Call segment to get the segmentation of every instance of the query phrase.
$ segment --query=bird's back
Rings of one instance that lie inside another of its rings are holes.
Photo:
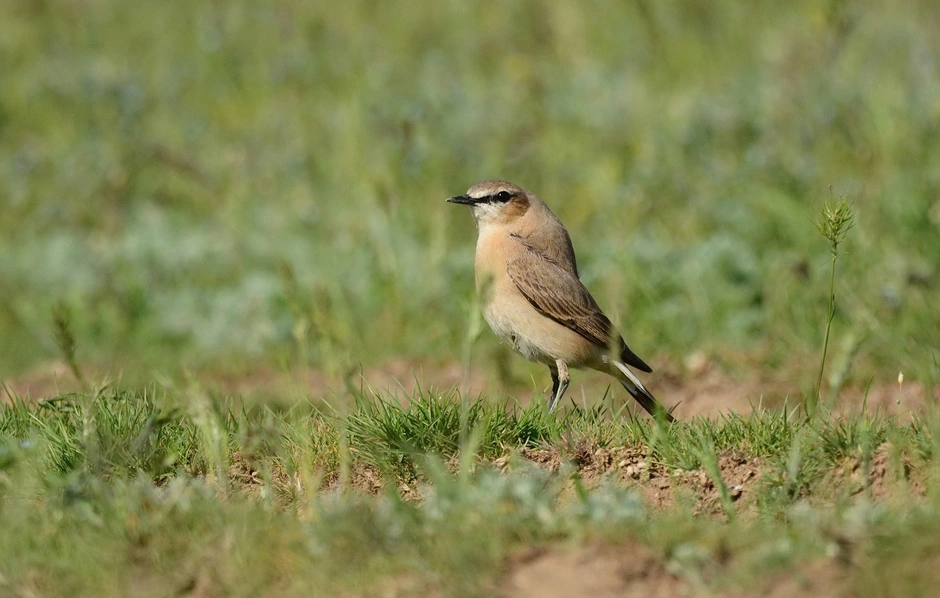
[[[519,219],[511,232],[534,249],[577,277],[578,273],[576,258],[570,238],[567,231],[561,222],[541,199],[534,195],[530,194],[530,207],[524,217]]]

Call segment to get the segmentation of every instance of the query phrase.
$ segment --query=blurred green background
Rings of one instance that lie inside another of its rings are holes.
[[[6,0],[0,11],[0,377],[14,377],[59,357],[51,315],[57,308],[69,314],[81,361],[135,380],[159,371],[221,372],[241,368],[306,368],[336,373],[402,358],[431,366],[460,361],[473,314],[472,268],[475,231],[469,214],[442,201],[484,178],[507,178],[538,193],[569,227],[587,284],[638,353],[654,365],[704,350],[729,368],[788,369],[801,385],[814,377],[828,298],[828,245],[812,225],[824,201],[846,195],[858,217],[839,265],[833,351],[850,377],[937,380],[940,336],[940,20],[933,0],[888,3],[800,0],[784,3],[580,2],[251,2],[72,0]],[[491,368],[505,353],[488,332],[481,337],[476,367]]]

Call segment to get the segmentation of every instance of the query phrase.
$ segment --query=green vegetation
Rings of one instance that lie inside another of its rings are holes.
[[[760,587],[767,575],[804,563],[827,562],[858,589],[886,583],[867,574],[937,550],[936,537],[917,536],[937,516],[932,461],[940,428],[934,418],[906,424],[885,416],[862,416],[837,423],[803,418],[781,411],[691,421],[660,430],[653,421],[627,419],[605,408],[566,411],[558,420],[547,415],[544,407],[508,407],[427,390],[413,397],[409,409],[379,398],[365,396],[351,413],[342,417],[303,404],[283,413],[264,407],[247,411],[227,402],[191,395],[105,390],[35,403],[18,401],[0,409],[0,555],[0,588],[8,595],[161,595],[205,591],[218,595],[302,595],[344,592],[371,594],[430,591],[444,595],[488,595],[503,588],[504,562],[528,546],[647,544],[677,578],[718,591]],[[936,583],[934,570],[903,566],[905,580],[891,595],[914,595]],[[670,506],[654,509],[643,496],[651,486],[675,498]],[[605,462],[611,453],[634,461],[645,473],[632,477],[623,462]],[[739,468],[760,462],[760,474],[739,479]]]
[[[836,265],[839,255],[839,246],[845,239],[848,232],[853,226],[853,216],[851,207],[843,198],[831,205],[827,204],[822,210],[816,226],[819,231],[829,242],[831,255],[830,260],[829,296],[825,329],[825,333],[815,394],[808,403],[808,410],[811,414],[821,397],[823,378],[831,331],[832,323],[835,315],[836,305],[835,295]]]
[[[940,422],[931,401],[940,381],[940,242],[940,23],[929,0],[892,3],[798,0],[784,4],[648,2],[373,3],[62,0],[0,2],[0,382],[0,564],[0,596],[551,595],[567,586],[553,575],[651,595],[928,595],[937,587]],[[752,409],[690,417],[669,428],[632,415],[617,392],[573,391],[557,417],[547,414],[540,394],[545,369],[509,355],[483,325],[473,293],[473,225],[467,215],[442,201],[484,178],[507,178],[539,193],[570,228],[585,283],[658,375],[650,388],[661,397],[726,379],[774,383],[747,386]],[[393,395],[386,381],[412,371],[496,374],[505,393],[465,394],[426,387],[418,372]],[[53,371],[64,389],[26,394],[16,390]],[[591,572],[551,561],[571,554]]]
[[[854,202],[858,220],[841,266],[835,348],[862,339],[849,374],[863,384],[877,374],[936,380],[937,282],[940,172],[938,150],[940,29],[929,1],[847,3],[803,0],[775,6],[722,2],[700,7],[652,3],[515,2],[509,6],[453,2],[398,5],[240,2],[125,3],[106,0],[5,3],[0,9],[0,195],[0,338],[0,376],[9,377],[56,357],[51,313],[62,304],[73,314],[78,358],[145,385],[153,368],[168,372],[292,365],[342,373],[404,355],[425,362],[459,355],[470,311],[473,227],[466,215],[442,202],[484,177],[506,177],[538,192],[570,227],[586,282],[607,312],[628,325],[630,344],[654,362],[704,347],[733,368],[742,347],[773,367],[815,359],[826,314],[827,245],[809,225],[830,192]],[[806,390],[816,381],[811,367],[792,373]],[[480,356],[494,355],[495,339],[483,334]]]

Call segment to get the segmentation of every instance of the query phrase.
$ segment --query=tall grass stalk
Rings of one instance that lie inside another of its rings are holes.
[[[53,310],[53,331],[56,344],[59,349],[66,364],[83,389],[87,390],[89,386],[78,363],[77,356],[77,344],[73,330],[73,315],[67,305],[60,303]]]
[[[807,413],[812,415],[815,411],[821,397],[821,390],[827,355],[833,318],[835,314],[836,306],[834,287],[835,283],[836,263],[840,254],[839,249],[848,232],[854,225],[854,216],[851,204],[842,196],[836,201],[826,203],[821,210],[819,218],[815,224],[820,233],[828,240],[830,247],[830,262],[829,295],[824,339],[815,392],[807,404]]]

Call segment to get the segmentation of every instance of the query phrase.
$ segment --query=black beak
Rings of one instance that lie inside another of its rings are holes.
[[[479,202],[475,199],[467,195],[461,195],[448,198],[446,201],[452,203],[465,205],[472,206]]]

